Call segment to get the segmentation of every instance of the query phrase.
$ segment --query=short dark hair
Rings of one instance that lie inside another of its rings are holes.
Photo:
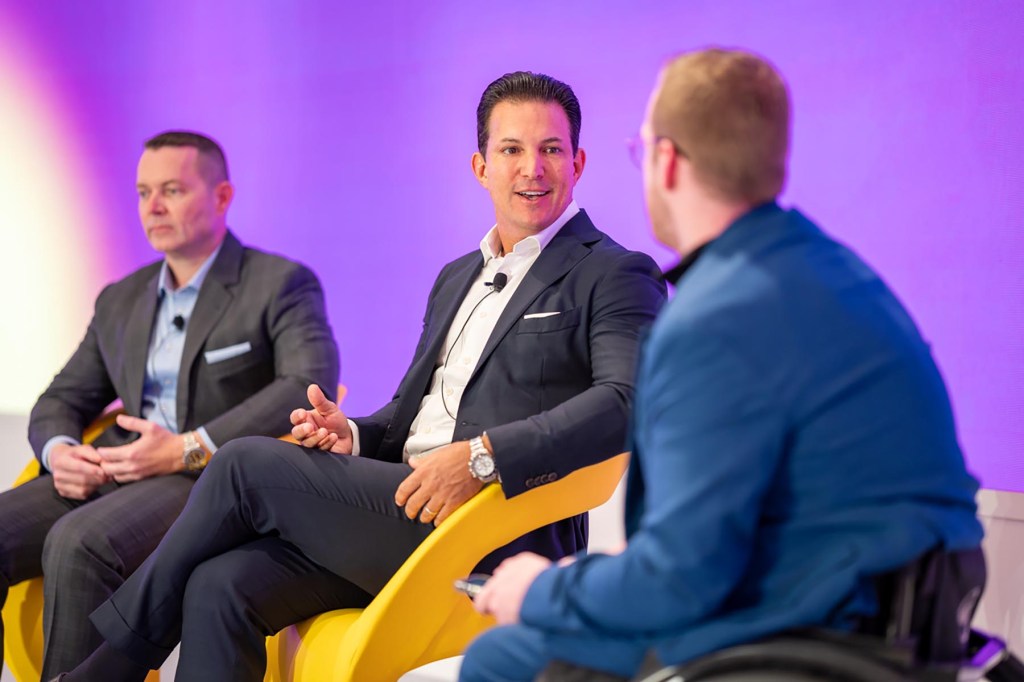
[[[489,120],[492,110],[501,101],[517,102],[538,101],[559,103],[569,120],[572,150],[574,155],[578,151],[581,122],[581,110],[579,102],[571,87],[564,83],[544,74],[538,74],[526,71],[519,71],[505,74],[487,86],[482,95],[477,110],[477,124],[478,146],[480,153],[486,155],[486,150],[489,139]]]
[[[190,131],[166,131],[147,140],[144,144],[144,148],[150,150],[156,150],[166,147],[191,147],[197,149],[200,159],[199,170],[211,187],[223,181],[229,180],[228,167],[225,155],[220,145],[210,137],[202,134]]]

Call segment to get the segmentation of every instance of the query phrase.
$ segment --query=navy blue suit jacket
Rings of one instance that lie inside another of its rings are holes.
[[[978,546],[983,533],[975,515],[976,482],[965,470],[943,381],[914,323],[883,281],[850,251],[829,238],[801,214],[769,204],[746,214],[711,244],[681,279],[677,295],[664,309],[645,344],[640,365],[632,433],[634,456],[628,481],[626,519],[628,547],[620,556],[587,556],[570,567],[541,574],[528,593],[521,613],[524,624],[545,630],[555,656],[584,664],[609,656],[640,656],[651,646],[665,663],[678,663],[717,649],[794,627],[811,625],[850,626],[854,616],[876,609],[869,576],[901,566],[935,545],[961,550]]]
[[[626,250],[596,228],[582,210],[557,232],[527,273],[498,320],[461,398],[453,441],[466,440],[487,431],[506,495],[510,497],[622,452],[633,395],[636,360],[642,330],[650,325],[665,298],[665,287],[650,256]],[[437,365],[439,354],[458,308],[484,265],[480,251],[474,251],[444,266],[431,291],[415,356],[392,401],[369,417],[358,419],[361,455],[400,463],[406,438]],[[586,517],[580,516],[531,533],[488,559],[479,570],[490,570],[500,558],[528,549],[555,558],[586,549]],[[558,311],[558,316],[524,319],[527,314]]]

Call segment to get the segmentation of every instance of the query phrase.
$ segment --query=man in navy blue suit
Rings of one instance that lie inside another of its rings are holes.
[[[649,214],[656,237],[683,257],[669,276],[679,290],[660,314],[641,352],[631,440],[633,453],[626,500],[626,545],[621,553],[592,555],[557,565],[529,553],[504,561],[475,602],[505,625],[483,635],[467,650],[461,680],[531,680],[553,659],[623,677],[633,675],[648,650],[665,664],[681,663],[712,651],[796,627],[818,625],[847,629],[877,608],[870,576],[896,569],[936,546],[955,551],[978,548],[982,535],[973,499],[978,484],[965,470],[943,381],[914,323],[883,281],[848,249],[831,239],[798,211],[782,209],[775,201],[784,184],[789,136],[789,99],[784,81],[767,62],[749,53],[713,49],[681,55],[666,66],[652,95],[638,142]]]
[[[626,433],[640,335],[664,301],[665,289],[649,256],[626,250],[597,229],[572,196],[587,159],[579,143],[581,107],[569,86],[545,75],[517,72],[500,77],[484,91],[477,110],[477,151],[471,159],[475,177],[493,200],[496,220],[475,250],[443,267],[430,294],[415,356],[392,401],[370,416],[350,420],[313,385],[309,390],[311,407],[292,412],[293,434],[305,447],[266,438],[239,439],[224,446],[197,484],[184,511],[151,558],[91,618],[107,642],[69,676],[69,680],[141,680],[149,667],[158,667],[181,638],[178,678],[196,681],[263,680],[266,636],[320,612],[367,604],[435,526],[486,485],[500,485],[509,498],[620,452]],[[525,548],[556,559],[586,548],[587,520],[580,515],[532,532],[484,561],[485,570]]]

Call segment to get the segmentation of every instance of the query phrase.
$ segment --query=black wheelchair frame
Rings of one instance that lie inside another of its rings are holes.
[[[726,648],[686,663],[669,667],[651,666],[651,656],[633,682],[974,682],[1024,682],[1024,666],[1000,639],[969,627],[984,587],[986,575],[984,557],[980,549],[952,552],[936,548],[899,570],[875,577],[874,584],[879,604],[879,614],[862,620],[852,632],[817,628],[789,631],[776,637]],[[544,682],[600,682],[624,679],[555,660],[537,679]]]
[[[945,682],[1024,682],[1024,667],[1000,639],[969,627],[985,584],[985,563],[981,549],[957,552],[935,549],[902,569],[874,578],[880,606],[878,615],[862,621],[854,633],[814,628],[790,632],[784,635],[719,651],[685,664],[665,668],[641,678],[645,682],[725,682],[787,680],[794,682]]]

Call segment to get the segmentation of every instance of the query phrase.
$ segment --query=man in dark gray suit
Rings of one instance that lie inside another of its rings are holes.
[[[322,611],[367,604],[431,530],[485,485],[498,483],[509,498],[617,453],[623,448],[639,337],[664,300],[665,288],[650,257],[624,249],[598,230],[572,200],[573,189],[585,166],[585,152],[579,148],[580,105],[569,87],[547,76],[519,72],[499,78],[486,89],[478,107],[478,149],[471,160],[476,177],[495,203],[496,222],[475,251],[444,266],[429,296],[422,334],[411,365],[393,400],[373,415],[351,421],[314,386],[308,392],[313,409],[292,412],[293,434],[305,447],[262,438],[245,438],[226,445],[192,493],[188,506],[153,555],[129,582],[92,615],[108,642],[68,678],[136,681],[162,662],[181,638],[178,678],[190,680],[263,680],[266,636]],[[577,516],[532,533],[484,561],[485,570],[510,553],[529,548],[555,559],[586,547],[586,518]]]
[[[222,149],[209,138],[193,133],[169,132],[147,141],[139,163],[137,183],[140,217],[151,245],[165,257],[106,287],[97,300],[95,314],[78,349],[37,402],[30,417],[29,439],[44,471],[39,478],[0,495],[0,604],[12,583],[44,575],[44,678],[78,664],[101,641],[87,615],[114,592],[156,545],[181,510],[196,479],[218,447],[239,436],[253,434],[280,435],[288,430],[287,410],[302,398],[310,382],[332,392],[338,381],[338,350],[326,319],[322,290],[316,277],[302,265],[242,246],[225,224],[233,193]],[[79,443],[85,427],[116,399],[122,401],[125,414],[91,446]]]

